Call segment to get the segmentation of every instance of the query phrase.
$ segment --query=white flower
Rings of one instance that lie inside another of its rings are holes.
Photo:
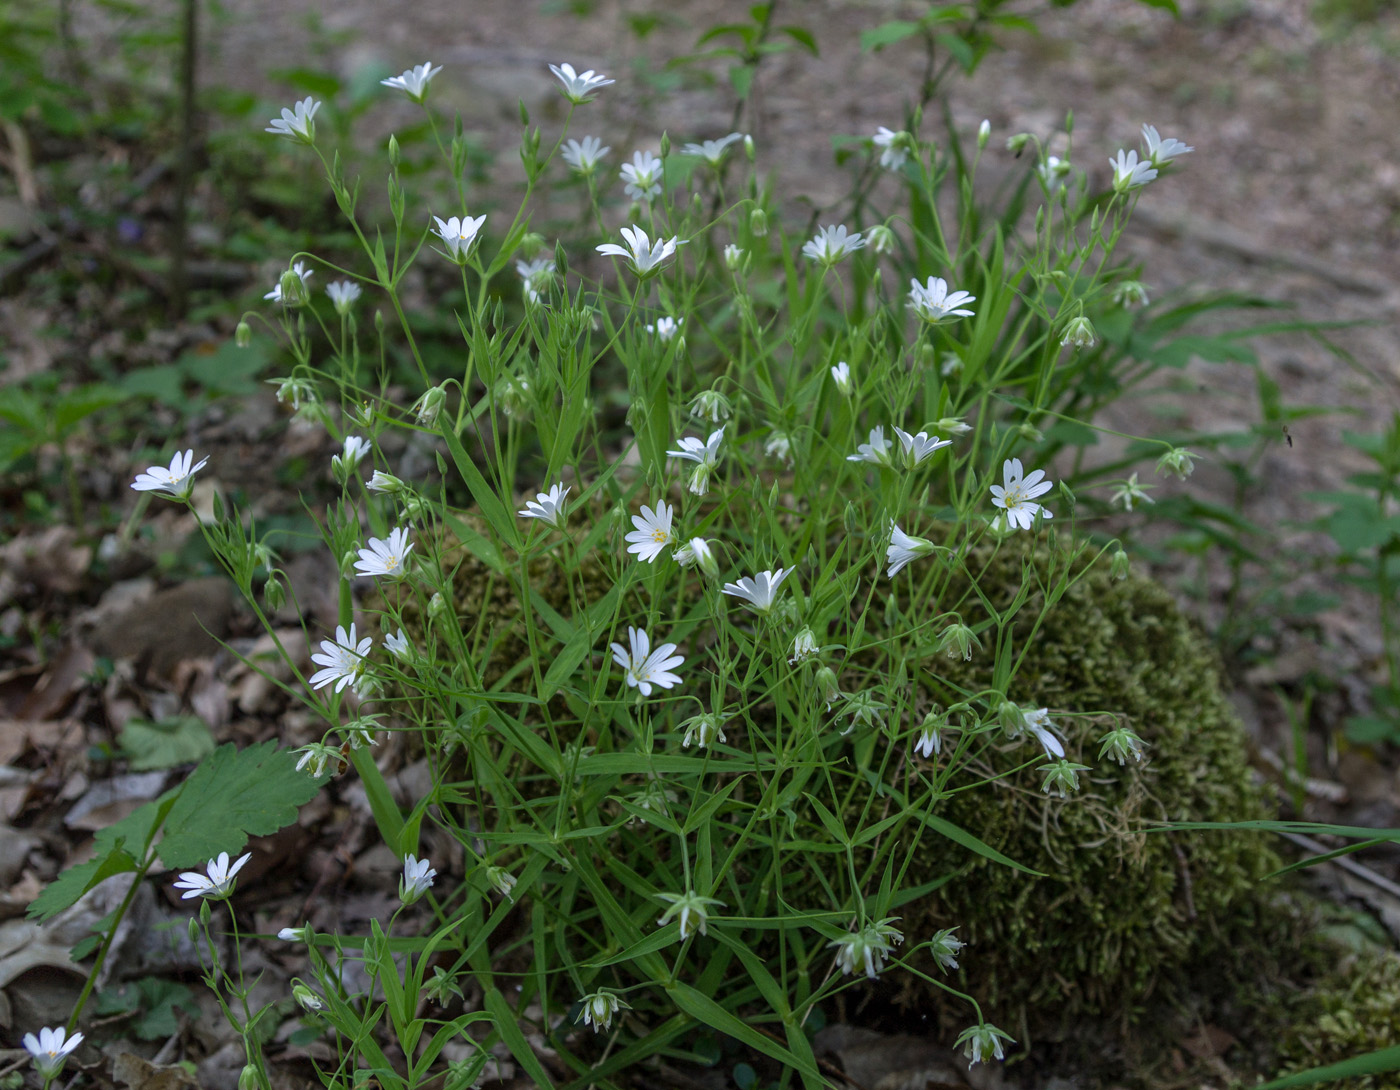
[[[869,979],[874,979],[892,952],[894,946],[903,941],[903,935],[892,923],[898,917],[890,917],[868,925],[859,931],[849,933],[829,942],[828,946],[837,948],[836,958],[838,966],[844,975],[848,975],[857,968],[862,968]]]
[[[502,897],[513,901],[512,892],[518,881],[516,877],[509,873],[505,868],[498,866],[488,866],[486,872],[486,878],[489,884],[493,886]]]
[[[412,646],[401,628],[394,634],[385,634],[385,645],[387,650],[397,658],[411,658],[413,653]]]
[[[972,430],[972,427],[962,420],[958,418],[945,418],[938,419],[935,426],[940,430],[956,435],[966,434]]]
[[[926,728],[921,730],[914,748],[915,752],[925,759],[930,759],[941,750],[941,736],[938,728]]]
[[[1115,286],[1112,297],[1114,303],[1122,307],[1147,306],[1150,302],[1148,287],[1140,281],[1134,280],[1125,280]]]
[[[392,531],[387,539],[370,538],[367,548],[358,550],[359,559],[354,563],[355,571],[364,576],[382,576],[388,578],[402,578],[406,573],[405,563],[414,546],[408,542],[409,529],[400,527]]]
[[[192,477],[208,463],[207,456],[194,465],[192,448],[182,453],[177,452],[173,457],[169,467],[151,466],[143,473],[137,475],[131,487],[138,491],[165,491],[179,498],[188,498],[193,486]]]
[[[1109,160],[1114,169],[1114,178],[1113,187],[1116,192],[1125,192],[1132,188],[1144,185],[1157,177],[1158,172],[1150,160],[1139,162],[1137,151],[1120,149],[1116,157]]]
[[[743,133],[733,132],[722,138],[715,140],[706,140],[701,143],[688,143],[681,150],[681,154],[703,158],[713,167],[718,168],[728,147],[732,144],[743,139]]]
[[[1157,461],[1155,472],[1159,475],[1170,473],[1178,479],[1183,481],[1192,473],[1194,466],[1194,460],[1199,457],[1185,448],[1173,447]]]
[[[655,334],[663,342],[669,342],[680,329],[685,319],[676,319],[669,316],[661,317],[655,324],[650,323],[646,324],[646,332]]]
[[[1064,184],[1065,179],[1072,169],[1071,163],[1067,160],[1063,160],[1055,156],[1048,156],[1036,169],[1042,185],[1048,195],[1053,196]]]
[[[404,858],[403,872],[399,885],[399,895],[403,905],[409,905],[421,898],[434,883],[436,872],[427,858],[420,860],[410,853]]]
[[[709,542],[702,538],[697,537],[691,539],[675,551],[673,557],[680,566],[687,567],[694,563],[706,576],[713,578],[718,574],[717,560]]]
[[[908,305],[923,321],[935,325],[956,317],[972,316],[976,312],[964,308],[977,298],[964,291],[949,292],[947,281],[938,277],[929,277],[925,286],[912,278]]]
[[[292,987],[292,995],[295,1001],[308,1011],[319,1011],[325,1008],[325,1002],[309,987],[303,984],[297,983]]]
[[[897,241],[895,234],[889,227],[883,224],[878,224],[865,231],[865,238],[871,250],[878,255],[885,255],[893,252]]]
[[[590,69],[579,75],[570,63],[549,64],[550,69],[562,83],[564,97],[576,105],[589,101],[589,95],[598,88],[615,83],[615,80],[608,79]]]
[[[679,936],[683,940],[696,931],[703,936],[707,934],[708,906],[723,906],[723,902],[714,898],[700,897],[692,891],[685,894],[659,893],[654,895],[659,899],[669,902],[670,906],[657,923],[664,926],[679,913]]]
[[[312,144],[315,138],[315,128],[313,119],[322,103],[309,97],[296,103],[293,109],[282,108],[281,117],[272,119],[265,131]]]
[[[796,568],[780,568],[775,570],[759,572],[753,578],[743,577],[736,583],[726,583],[722,589],[723,593],[743,599],[759,612],[767,612],[771,610],[776,594],[783,582]]]
[[[733,413],[733,408],[729,400],[716,389],[702,391],[692,400],[689,410],[691,417],[699,419],[706,419],[715,424],[725,422]]]
[[[1138,475],[1134,472],[1128,480],[1113,492],[1110,502],[1121,504],[1125,511],[1132,511],[1136,502],[1143,501],[1150,503],[1156,502],[1147,493],[1144,486],[1138,484]]]
[[[549,493],[538,493],[535,500],[526,502],[526,508],[517,512],[520,517],[539,519],[556,528],[562,528],[566,520],[564,501],[571,488],[556,484],[550,487]]]
[[[906,465],[909,469],[915,467],[937,450],[950,445],[952,440],[932,438],[922,431],[912,436],[896,426],[894,430],[904,451]]]
[[[689,748],[693,742],[701,748],[706,748],[717,741],[723,744],[727,739],[723,727],[724,717],[715,713],[707,713],[694,716],[678,725],[686,730],[682,742],[683,748]]]
[[[286,301],[290,304],[299,304],[305,302],[307,297],[304,289],[300,299],[288,298],[283,289],[283,279],[279,279],[278,284],[274,286],[273,290],[264,294],[264,299],[279,303]],[[304,261],[296,261],[289,271],[297,276],[303,286],[314,274],[314,270],[307,267]],[[290,281],[291,286],[295,287],[296,281]],[[283,278],[288,274],[284,273]]]
[[[1036,770],[1046,774],[1041,790],[1048,795],[1053,793],[1063,800],[1079,790],[1078,773],[1090,771],[1088,767],[1062,758],[1040,767]]]
[[[342,453],[332,457],[333,470],[338,474],[355,469],[372,448],[368,440],[360,436],[348,435],[344,439]]]
[[[1120,726],[1109,732],[1100,739],[1101,745],[1098,756],[1101,761],[1106,754],[1123,766],[1130,756],[1136,763],[1142,761],[1146,744],[1136,733],[1129,728]]]
[[[772,457],[776,457],[784,463],[791,463],[792,436],[787,432],[775,429],[766,440],[764,444],[764,454]]]
[[[662,191],[663,162],[651,152],[638,150],[634,152],[633,161],[620,167],[620,176],[626,183],[624,191],[627,196],[639,201],[649,201]]]
[[[1004,1058],[1003,1042],[1014,1043],[1010,1035],[987,1023],[982,1023],[963,1031],[954,1043],[954,1047],[963,1047],[965,1056],[970,1060],[970,1065],[975,1065],[984,1059],[994,1057],[999,1060]]]
[[[228,896],[232,891],[235,876],[251,857],[251,853],[245,853],[230,866],[228,852],[221,852],[217,858],[207,862],[207,875],[196,872],[183,872],[173,886],[183,890],[182,899],[204,896],[218,898]]]
[[[337,313],[343,316],[348,314],[353,304],[362,295],[362,289],[357,283],[347,280],[339,280],[327,285],[326,293],[331,300]]]
[[[650,651],[650,640],[646,630],[629,626],[628,631],[630,647],[630,652],[619,643],[610,644],[614,660],[623,670],[627,686],[637,688],[643,697],[650,696],[653,685],[668,689],[680,683],[682,679],[672,671],[684,662],[684,657],[675,655],[676,643],[665,643]]]
[[[1040,742],[1048,757],[1065,758],[1065,752],[1062,742],[1053,732],[1054,725],[1046,708],[1034,709],[1022,708],[1023,726]]]
[[[632,1009],[611,992],[600,991],[584,997],[581,1001],[582,1007],[581,1014],[584,1025],[591,1025],[595,1033],[610,1027],[614,1016],[619,1009]]]
[[[830,368],[831,376],[839,392],[843,395],[849,397],[853,391],[853,382],[849,365],[844,360]]]
[[[381,84],[388,87],[405,91],[415,101],[421,103],[425,96],[428,82],[441,70],[441,66],[434,67],[429,61],[403,72],[402,75],[381,80]]]
[[[317,689],[336,681],[335,692],[340,693],[348,684],[353,689],[363,669],[365,657],[369,654],[373,641],[370,636],[356,642],[356,626],[352,621],[348,633],[342,625],[337,627],[335,641],[325,640],[321,641],[321,653],[311,655],[312,662],[325,667],[309,678],[309,683],[313,689]]]
[[[277,936],[279,940],[290,942],[305,942],[309,931],[309,925],[304,925],[299,928],[287,927],[280,930]]]
[[[439,217],[433,217],[437,225],[435,230],[448,249],[448,256],[454,261],[462,265],[466,262],[477,239],[477,235],[487,216],[483,215],[475,218],[469,216],[460,218],[454,216],[445,221]]]
[[[632,523],[637,528],[625,535],[625,539],[628,543],[627,552],[636,554],[640,561],[653,562],[674,539],[672,531],[673,508],[663,501],[657,504],[655,509],[642,505],[641,514],[632,516]]]
[[[601,159],[611,151],[610,146],[602,146],[600,138],[586,134],[581,141],[571,138],[567,140],[561,152],[561,156],[578,175],[586,177],[594,173]]]
[[[958,968],[957,956],[966,943],[954,937],[955,927],[941,930],[935,933],[929,944],[929,950],[937,964],[944,969],[954,969]]]
[[[910,138],[907,133],[900,131],[893,131],[881,125],[873,139],[874,144],[883,149],[879,159],[880,166],[890,170],[898,170],[908,158],[907,144]]]
[[[741,274],[744,270],[747,258],[746,251],[742,248],[735,244],[726,244],[723,253],[723,259],[727,269],[732,273]]]
[[[1089,319],[1081,315],[1071,320],[1067,325],[1061,341],[1062,347],[1091,347],[1096,343],[1097,337],[1096,331]]]
[[[539,302],[542,292],[554,281],[555,267],[554,256],[546,255],[527,262],[522,260],[516,262],[516,271],[524,283],[524,292],[528,301],[532,303]]]
[[[26,1034],[23,1039],[23,1045],[33,1058],[34,1067],[46,1081],[55,1078],[63,1066],[66,1059],[82,1042],[84,1036],[80,1031],[65,1039],[66,1031],[64,1027],[50,1028],[46,1027],[41,1029],[37,1039],[33,1033]]]
[[[307,769],[314,778],[318,779],[324,775],[327,767],[333,758],[339,760],[339,748],[321,743],[311,743],[299,749],[302,755],[295,766],[296,771]]]
[[[1004,462],[1004,486],[992,485],[993,505],[1005,509],[1007,525],[1012,528],[1031,529],[1038,512],[1047,520],[1053,518],[1052,513],[1033,500],[1049,491],[1053,486],[1049,480],[1045,480],[1045,471],[1037,470],[1023,478],[1023,467],[1020,459],[1012,458]]]
[[[1194,151],[1193,147],[1187,146],[1181,141],[1175,138],[1162,139],[1154,126],[1144,123],[1142,130],[1149,162],[1152,166],[1160,168],[1179,156]]]
[[[792,650],[792,655],[789,659],[790,664],[795,665],[819,653],[820,648],[817,642],[815,635],[809,626],[803,626],[797,633],[794,639]]]
[[[882,426],[877,426],[869,432],[869,439],[867,443],[858,445],[857,454],[847,456],[847,461],[860,462],[868,462],[872,464],[889,466],[890,462],[889,452],[893,445],[892,441],[885,438]]]
[[[391,494],[402,491],[405,486],[399,478],[380,470],[376,470],[367,486],[370,491],[378,493]]]
[[[642,227],[635,225],[631,228],[623,227],[620,232],[628,244],[627,249],[612,242],[596,246],[597,252],[607,255],[623,257],[628,260],[636,274],[643,277],[651,273],[664,261],[675,253],[678,245],[684,245],[674,236],[668,240],[658,239],[653,245]]]
[[[887,550],[887,577],[892,578],[914,559],[929,555],[936,550],[936,546],[926,539],[911,536],[904,532],[897,525],[892,528],[891,540]]]
[[[719,456],[719,448],[725,428],[723,426],[711,433],[707,440],[703,442],[696,437],[684,437],[678,440],[681,450],[667,450],[668,455],[696,462],[696,468],[692,471],[688,490],[697,495],[704,495],[707,491],[710,474],[717,464]]]
[[[823,226],[816,236],[803,245],[802,252],[805,256],[828,267],[833,266],[849,254],[864,247],[866,243],[859,232],[849,235],[844,225]]]

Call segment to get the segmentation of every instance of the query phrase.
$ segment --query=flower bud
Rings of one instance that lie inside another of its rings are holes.
[[[831,709],[832,705],[843,696],[839,686],[836,674],[830,667],[824,665],[817,670],[814,680],[820,697],[826,705],[827,710]]]
[[[238,1078],[237,1086],[238,1090],[258,1090],[259,1084],[257,1068],[251,1064],[247,1064],[242,1069]]]
[[[376,469],[367,486],[371,492],[390,494],[395,494],[405,490],[404,482],[395,476]]]
[[[767,237],[768,232],[768,223],[766,212],[761,208],[754,208],[750,214],[750,230],[754,237],[759,238]]]
[[[1017,133],[1007,139],[1006,148],[1019,158],[1025,148],[1032,138],[1031,134],[1027,133]]]
[[[497,866],[487,866],[486,875],[488,883],[494,887],[503,898],[513,901],[512,891],[518,880],[504,868]]]
[[[957,927],[939,930],[931,939],[929,945],[929,951],[939,966],[945,970],[958,968],[957,954],[967,944],[953,937]]]
[[[838,390],[843,396],[850,397],[853,392],[853,381],[849,365],[844,360],[829,368],[832,378]]]
[[[1088,767],[1070,762],[1066,759],[1062,758],[1037,769],[1046,774],[1041,790],[1047,794],[1055,793],[1062,799],[1068,798],[1070,794],[1079,791],[1078,772],[1089,771]]]
[[[239,348],[246,348],[251,344],[252,332],[251,327],[246,320],[240,320],[235,329],[235,345]]]
[[[989,141],[991,130],[989,119],[984,119],[980,124],[977,135],[977,146],[979,151],[985,149]]]
[[[671,144],[669,132],[663,131],[660,143],[659,157],[663,160],[669,156]]]
[[[610,1028],[614,1016],[619,1009],[632,1009],[611,992],[601,990],[583,997],[581,1015],[584,1025],[591,1025],[595,1033]]]
[[[1135,280],[1125,280],[1115,287],[1112,297],[1114,303],[1122,307],[1147,306],[1150,301],[1147,288],[1142,282]]]
[[[443,384],[430,388],[415,404],[414,409],[417,415],[418,424],[425,427],[431,427],[436,423],[446,399],[446,392]]]
[[[304,283],[302,277],[291,268],[282,273],[279,281],[280,301],[286,306],[290,307],[303,305],[308,301]]]
[[[756,161],[756,150],[755,143],[751,134],[746,134],[743,139],[743,146],[746,156],[750,163]]]
[[[274,611],[279,610],[285,602],[286,598],[285,589],[281,580],[275,575],[270,575],[263,586],[263,598],[268,609]]]
[[[447,613],[447,604],[440,592],[433,595],[429,602],[427,610],[428,617],[432,620],[437,621],[443,619]]]
[[[742,275],[747,269],[748,263],[746,250],[734,244],[728,244],[724,249],[723,256],[726,267],[730,272],[736,275]]]
[[[711,546],[705,539],[696,537],[689,540],[674,553],[674,559],[683,567],[693,564],[707,577],[714,578],[718,576],[718,566],[717,559]]]
[[[1193,471],[1193,462],[1197,456],[1184,448],[1173,447],[1157,462],[1156,473],[1162,475],[1169,473],[1179,480],[1185,480]]]
[[[388,157],[391,167],[397,169],[400,164],[401,158],[400,147],[395,135],[391,134],[388,141]]]
[[[973,647],[981,648],[981,644],[972,629],[959,621],[947,627],[941,635],[938,650],[942,651],[950,658],[961,656],[963,660],[970,661]]]
[[[1116,580],[1122,580],[1127,578],[1130,568],[1129,558],[1125,551],[1120,547],[1113,554],[1110,559],[1110,577]]]
[[[324,1003],[311,988],[303,984],[295,984],[292,990],[293,998],[308,1011],[318,1011],[324,1008]]]
[[[938,420],[934,426],[935,430],[943,432],[949,435],[962,435],[971,431],[972,427],[960,418],[953,418],[945,417]]]
[[[376,333],[382,337],[385,329],[385,321],[383,317],[382,311],[375,310],[374,322]]]

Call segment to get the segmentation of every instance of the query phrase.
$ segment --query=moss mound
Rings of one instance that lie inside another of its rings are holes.
[[[1335,968],[1330,978],[1310,991],[1294,1010],[1280,1048],[1282,1074],[1338,1063],[1379,1050],[1400,1047],[1400,955],[1393,950],[1373,951],[1345,958]],[[1400,1090],[1400,1072],[1393,1071],[1338,1080],[1327,1083],[1336,1090]]]
[[[1181,614],[1164,588],[1140,575],[1117,581],[1097,570],[1072,587],[1032,632],[1044,596],[1033,590],[1016,624],[1015,645],[1028,651],[1008,695],[1019,704],[1049,708],[1073,760],[1088,766],[1078,795],[1066,801],[1046,797],[1034,767],[988,786],[951,795],[942,815],[1045,878],[1034,878],[970,853],[940,838],[925,836],[920,845],[926,876],[965,866],[963,874],[931,897],[904,909],[905,934],[922,935],[956,924],[967,947],[961,982],[999,1017],[1054,1035],[1083,1017],[1133,1023],[1154,991],[1198,990],[1191,976],[1210,975],[1219,947],[1255,934],[1261,923],[1256,882],[1278,864],[1265,839],[1254,833],[1148,831],[1144,823],[1163,821],[1235,821],[1266,816],[1264,793],[1251,782],[1240,725],[1221,687],[1219,668],[1206,638]],[[1024,580],[1047,581],[1051,559],[1004,548],[996,554],[974,554],[968,565],[996,609],[1005,609]],[[1147,761],[1122,767],[1097,757],[1097,740],[1116,725],[1114,716],[1149,744]],[[973,690],[992,686],[990,652],[980,652],[970,661],[941,659],[927,667],[954,685]],[[1023,763],[1032,752],[1024,741],[994,750],[983,774],[1003,773]],[[968,588],[953,586],[946,600],[964,600]],[[914,981],[908,999],[930,995]]]

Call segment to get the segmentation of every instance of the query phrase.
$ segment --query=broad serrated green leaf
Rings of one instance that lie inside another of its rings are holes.
[[[131,770],[142,771],[171,768],[179,765],[197,763],[215,749],[215,741],[207,725],[196,716],[176,716],[153,722],[139,718],[130,720],[122,729],[119,738],[122,751],[129,757]]]
[[[173,801],[174,791],[161,798],[143,805],[120,821],[96,833],[94,857],[90,861],[67,869],[32,902],[27,910],[29,918],[43,922],[72,905],[87,892],[114,875],[140,870],[138,858],[153,838],[164,814]]]
[[[197,866],[225,851],[232,854],[242,849],[250,836],[270,835],[296,821],[298,807],[312,798],[319,788],[316,779],[296,770],[291,754],[270,741],[238,750],[230,743],[214,751],[194,771],[181,790],[165,822],[165,835],[158,848],[159,857],[171,868]]]

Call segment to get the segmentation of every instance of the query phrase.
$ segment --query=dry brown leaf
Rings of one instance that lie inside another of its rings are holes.
[[[176,1064],[153,1064],[129,1052],[118,1053],[112,1063],[112,1075],[117,1082],[134,1090],[200,1090],[199,1083],[183,1066]]]

